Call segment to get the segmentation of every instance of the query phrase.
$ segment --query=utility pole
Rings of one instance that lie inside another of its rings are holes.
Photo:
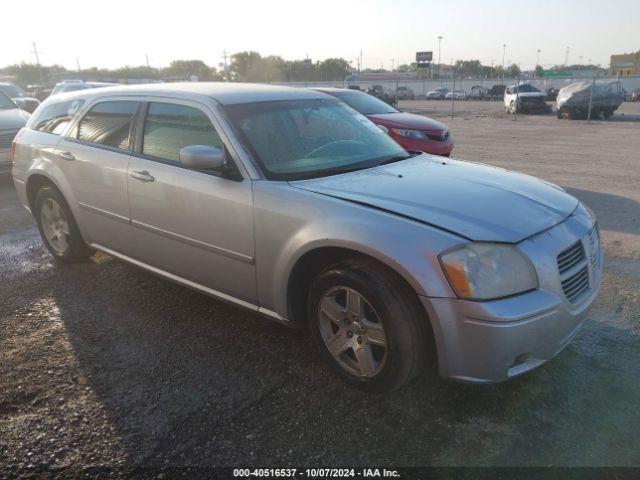
[[[494,78],[494,59],[491,59],[491,78]]]
[[[540,65],[540,55],[541,49],[538,49],[537,52],[537,57],[536,66]]]
[[[228,57],[226,49],[223,50],[224,68],[224,72],[223,77],[225,79],[223,80],[228,82],[228,68],[227,57]]]
[[[80,58],[76,57],[76,61],[78,73],[81,73],[81,69],[79,59]]]
[[[502,68],[502,78],[504,84],[505,68],[505,62],[506,46],[508,45],[504,44],[503,45],[503,49]]]
[[[395,59],[391,59],[391,71],[393,72],[395,68]]]
[[[149,67],[150,69],[149,59],[148,54],[145,54],[146,65],[148,69]]]
[[[44,79],[42,69],[39,58],[39,53],[37,49],[36,44],[35,42],[32,43],[33,49],[32,53],[34,53],[36,60],[36,62],[39,73],[41,84],[44,85]]]
[[[441,86],[442,87],[441,67],[441,41],[443,38],[443,36],[438,36],[438,75],[440,80]]]
[[[360,68],[359,73],[361,73],[363,69],[363,51],[361,48],[360,53]]]
[[[565,58],[565,62],[564,63],[565,67],[568,67],[568,63],[570,48],[568,45],[566,48]]]

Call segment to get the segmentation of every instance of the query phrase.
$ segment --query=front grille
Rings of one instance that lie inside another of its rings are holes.
[[[597,222],[594,227],[589,233],[589,240],[591,255],[591,265],[594,270],[598,268],[600,263],[600,250],[599,243],[600,245],[599,234],[599,228]]]
[[[561,275],[568,271],[578,264],[584,260],[585,256],[584,249],[582,245],[581,241],[578,241],[558,255],[557,260],[559,271]]]
[[[3,150],[11,148],[12,142],[18,132],[18,130],[14,130],[16,131],[3,131],[0,135],[0,150]]]
[[[449,136],[449,132],[447,131],[443,133],[445,134],[444,135],[440,134],[427,134],[428,138],[435,141],[445,141]]]
[[[588,290],[589,286],[589,274],[588,269],[586,266],[575,274],[562,281],[562,289],[567,299],[572,303],[576,303],[581,294]]]

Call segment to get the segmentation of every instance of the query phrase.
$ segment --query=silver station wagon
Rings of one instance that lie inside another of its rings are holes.
[[[179,283],[292,326],[308,328],[324,357],[347,382],[371,391],[386,391],[407,383],[433,361],[442,377],[471,382],[500,382],[536,367],[555,356],[572,338],[598,292],[602,271],[598,228],[592,211],[558,186],[524,175],[485,165],[405,151],[373,123],[337,99],[316,91],[273,86],[221,83],[196,83],[103,88],[56,96],[42,103],[16,138],[13,177],[20,200],[34,215],[45,245],[59,261],[79,261],[99,250]]]

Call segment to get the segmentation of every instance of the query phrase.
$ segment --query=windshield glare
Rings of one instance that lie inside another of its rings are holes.
[[[329,175],[356,169],[372,167],[392,158],[408,156],[407,152],[368,119],[343,103],[332,99],[279,101],[243,104],[227,106],[226,110],[235,126],[263,169],[267,178],[277,180],[292,180]]]
[[[369,115],[393,113],[397,113],[399,111],[383,101],[373,96],[366,93],[350,92],[332,92],[331,94],[343,101],[356,110],[364,115]]]
[[[17,108],[10,98],[7,97],[4,93],[0,92],[0,109],[13,109]]]
[[[0,85],[0,91],[1,91],[5,94],[11,98],[23,97],[25,95],[23,91],[15,85],[6,84],[4,85]]]

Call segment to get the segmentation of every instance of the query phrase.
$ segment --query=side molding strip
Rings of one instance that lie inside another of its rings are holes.
[[[160,276],[218,299],[236,305],[290,326],[290,321],[283,317],[277,313],[267,309],[210,288],[176,275],[170,273],[137,260],[98,244],[93,243],[89,246],[96,249]]]

